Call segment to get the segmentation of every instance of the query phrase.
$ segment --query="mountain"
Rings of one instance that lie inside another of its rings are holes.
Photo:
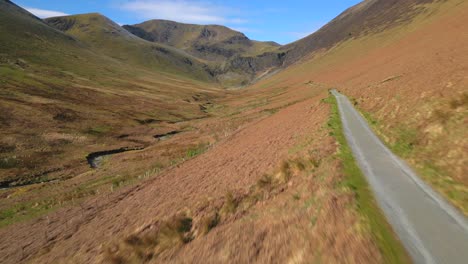
[[[366,0],[346,10],[316,32],[302,39],[279,48],[286,52],[285,63],[287,65],[293,64],[305,56],[318,51],[329,49],[340,43],[367,35],[372,34],[376,34],[401,25],[409,24],[413,18],[426,10],[423,4],[428,4],[434,2],[434,0],[409,0],[405,1],[395,0],[384,1],[380,0]]]
[[[226,27],[217,25],[201,25],[187,24],[164,20],[152,20],[134,25],[128,25],[122,26],[135,35],[152,42],[169,45],[185,51],[199,58],[210,61],[222,61],[235,56],[258,55],[275,49],[281,45],[273,42],[265,42],[253,41],[246,37],[244,34]]]
[[[55,17],[44,20],[47,24],[75,38],[88,45],[100,53],[124,62],[147,67],[150,69],[175,73],[183,73],[198,79],[207,80],[211,78],[205,64],[186,53],[171,47],[149,42],[137,37],[106,17],[96,13],[70,16]]]
[[[164,20],[152,20],[134,25],[127,25],[123,26],[126,30],[141,38],[153,42],[171,46],[184,51],[192,55],[205,61],[212,66],[213,72],[217,80],[226,86],[233,86],[246,85],[259,76],[263,75],[274,68],[281,66],[283,53],[278,51],[280,45],[274,42],[263,42],[251,40],[242,33],[223,26],[215,25],[201,25],[187,24]]]

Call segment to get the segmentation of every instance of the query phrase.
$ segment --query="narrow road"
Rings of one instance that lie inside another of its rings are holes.
[[[362,117],[354,108],[347,98],[335,90],[331,93],[336,97],[346,138],[360,167],[365,175],[376,197],[378,203],[388,220],[408,251],[415,263],[468,263],[468,219],[460,213],[436,193],[411,170],[406,163],[394,155],[379,139],[372,131]]]

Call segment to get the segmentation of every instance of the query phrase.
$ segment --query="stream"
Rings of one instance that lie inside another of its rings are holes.
[[[86,156],[87,161],[91,168],[98,168],[100,165],[104,157],[109,156],[115,154],[131,151],[140,150],[144,149],[144,147],[122,147],[122,148],[104,151],[94,152]]]

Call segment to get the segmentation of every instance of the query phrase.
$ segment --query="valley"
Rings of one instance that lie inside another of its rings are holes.
[[[465,28],[468,18],[468,2],[461,0],[418,0],[398,1],[368,0],[348,9],[316,32],[290,44],[251,40],[242,33],[224,26],[187,24],[160,19],[122,26],[102,14],[92,13],[40,19],[8,0],[0,0],[0,225],[2,263],[193,263],[325,263],[419,263],[420,259],[395,223],[353,151],[353,146],[345,138],[336,102],[330,92],[334,88],[347,97],[383,143],[406,163],[465,223],[468,210],[468,164],[466,128],[468,113],[468,35]],[[458,263],[459,259],[448,249],[438,247],[431,250],[446,259],[431,259],[436,263]],[[415,221],[428,231],[424,206],[415,206]],[[454,232],[461,236],[454,248],[464,248],[464,232]]]

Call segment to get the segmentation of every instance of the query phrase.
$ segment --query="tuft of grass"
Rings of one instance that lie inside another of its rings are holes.
[[[415,147],[418,143],[418,139],[419,139],[417,131],[413,129],[405,128],[401,128],[399,129],[398,130],[396,140],[390,147],[396,154],[402,157],[408,157],[413,151]]]
[[[257,182],[257,186],[263,189],[265,188],[266,189],[271,187],[273,183],[273,178],[272,176],[268,174],[264,174]]]
[[[295,159],[291,161],[291,164],[294,169],[300,172],[305,170],[306,168],[306,166],[305,161],[304,161],[300,159]]]
[[[354,192],[357,204],[358,210],[361,215],[368,223],[372,234],[383,256],[385,263],[411,263],[410,259],[406,251],[392,230],[378,206],[366,180],[355,160],[350,147],[348,145],[344,134],[336,100],[332,94],[324,101],[331,104],[331,115],[328,122],[328,126],[339,144],[339,153],[337,154],[342,163],[345,177],[343,184]]]
[[[218,212],[214,212],[205,217],[200,221],[202,221],[201,226],[201,232],[202,234],[206,234],[208,233],[219,224],[220,220],[220,217]]]
[[[235,213],[239,204],[239,202],[234,196],[232,192],[228,192],[225,198],[225,201],[221,210],[221,213],[225,215],[231,214]]]
[[[312,157],[310,157],[308,162],[310,162],[310,163],[314,169],[319,167],[321,163],[321,160],[320,159],[316,159]]]
[[[270,109],[265,109],[260,112],[265,113],[266,113],[270,115],[272,115],[278,112],[279,110],[279,108],[274,108]]]
[[[460,107],[468,107],[468,93],[464,92],[460,97],[459,99],[452,99],[449,104],[450,104],[450,108],[454,110]]]
[[[440,123],[445,125],[451,117],[451,113],[449,111],[445,111],[441,109],[435,109],[433,113],[433,117]],[[453,102],[455,101],[451,101],[450,106],[451,107],[457,106],[454,109],[458,108],[458,104]]]
[[[373,125],[374,126],[380,125],[379,124],[378,120],[376,120],[370,113],[363,111],[361,111],[361,113],[367,121]]]
[[[177,215],[162,223],[158,231],[144,234],[134,234],[129,236],[119,243],[108,248],[105,253],[104,262],[107,263],[145,263],[151,260],[155,256],[166,250],[176,249],[191,241],[192,237],[190,232],[192,228],[192,219],[184,215]]]
[[[292,198],[297,201],[301,199],[301,197],[299,193],[294,193],[296,194],[293,194]]]
[[[157,243],[161,250],[165,250],[180,246],[190,241],[191,237],[187,234],[189,233],[192,227],[192,219],[188,217],[181,215],[182,216],[177,216],[165,222],[162,226],[158,235],[157,239]]]
[[[280,166],[280,170],[279,175],[280,176],[279,180],[283,183],[284,183],[288,182],[291,178],[292,177],[291,166],[289,162],[287,161],[283,161]]]
[[[205,152],[208,146],[208,144],[206,144],[200,143],[199,145],[193,148],[188,149],[186,153],[186,158],[190,159],[191,158],[195,157]]]

